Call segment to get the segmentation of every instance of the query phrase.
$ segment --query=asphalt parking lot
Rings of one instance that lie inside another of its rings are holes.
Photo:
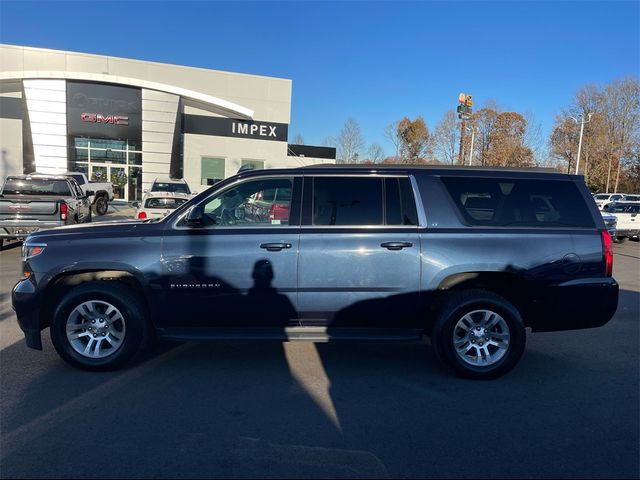
[[[42,352],[27,349],[10,305],[10,289],[19,276],[19,247],[10,246],[0,253],[0,477],[5,478],[30,477],[176,477],[258,477],[281,478],[308,477],[436,477],[637,478],[640,474],[640,359],[639,355],[640,283],[640,243],[615,244],[614,275],[622,287],[618,312],[611,322],[600,329],[529,335],[526,354],[514,371],[500,379],[488,382],[466,381],[450,376],[439,367],[428,345],[410,344],[210,343],[159,346],[142,362],[124,371],[91,374],[68,367],[56,354],[45,331]]]

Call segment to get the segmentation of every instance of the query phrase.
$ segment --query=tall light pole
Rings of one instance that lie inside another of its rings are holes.
[[[477,127],[473,126],[471,128],[467,127],[465,127],[467,131],[471,131],[471,142],[469,156],[469,166],[473,165],[472,164],[472,160],[475,135],[478,131]]]
[[[467,128],[465,122],[471,118],[473,103],[472,96],[460,93],[458,98],[459,104],[457,108],[458,117],[461,121],[460,126],[460,142],[458,158],[459,164],[464,165],[465,162],[464,157],[464,133]]]
[[[584,113],[580,116],[580,121],[571,115],[571,117],[576,123],[576,124],[580,123],[581,127],[580,129],[579,142],[578,150],[577,155],[576,169],[575,173],[578,174],[579,170],[580,159],[582,143],[583,133],[585,124],[591,122],[592,113],[588,113],[588,118],[586,121],[584,118]]]

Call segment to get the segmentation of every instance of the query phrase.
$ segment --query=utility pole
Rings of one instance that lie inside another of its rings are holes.
[[[462,119],[460,126],[460,137],[459,148],[458,163],[462,165],[464,164],[464,141],[466,126],[464,117],[458,117]]]
[[[459,164],[464,165],[464,141],[466,126],[466,120],[470,119],[472,113],[472,109],[473,103],[471,95],[465,95],[464,93],[460,93],[458,98],[459,104],[457,108],[458,118],[461,119],[460,132],[459,159]],[[473,135],[472,140],[473,142]]]
[[[590,122],[591,120],[592,113],[588,113],[588,118],[586,121],[584,118],[584,113],[582,113],[580,122],[579,120],[572,116],[571,117],[576,123],[576,124],[580,123],[581,127],[580,129],[579,142],[578,150],[577,155],[576,169],[575,174],[578,174],[579,172],[580,159],[582,144],[583,133],[585,124]]]
[[[467,127],[466,128],[467,131],[471,131],[471,142],[469,154],[469,166],[473,165],[472,164],[474,141],[475,135],[477,131],[477,127],[473,126],[471,128]]]

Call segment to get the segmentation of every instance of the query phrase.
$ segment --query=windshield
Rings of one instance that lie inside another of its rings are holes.
[[[174,193],[180,193],[191,194],[189,187],[186,183],[177,183],[159,182],[155,182],[152,186],[151,191],[153,192],[162,191]]]
[[[598,194],[597,196],[596,194],[594,198],[597,200],[605,200],[609,198],[611,196],[608,194]]]
[[[150,198],[145,201],[144,208],[149,209],[175,209],[188,201],[188,199],[180,198]]]
[[[19,194],[26,195],[41,195],[64,196],[71,196],[71,194],[67,180],[45,179],[30,179],[8,178],[3,189],[2,193],[6,195],[15,195]]]

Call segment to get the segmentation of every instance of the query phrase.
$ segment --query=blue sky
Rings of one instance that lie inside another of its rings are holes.
[[[33,2],[0,0],[0,41],[6,43],[69,50],[287,78],[293,80],[292,119],[289,139],[300,132],[308,144],[321,144],[327,136],[336,135],[349,116],[359,121],[367,143],[377,141],[390,155],[392,148],[382,135],[386,125],[405,116],[423,115],[432,130],[448,108],[455,108],[459,91],[474,95],[476,106],[494,98],[504,109],[533,112],[547,134],[559,109],[569,103],[575,90],[588,83],[601,84],[639,72],[640,3],[636,1],[570,2],[543,1],[391,2],[149,2]]]

